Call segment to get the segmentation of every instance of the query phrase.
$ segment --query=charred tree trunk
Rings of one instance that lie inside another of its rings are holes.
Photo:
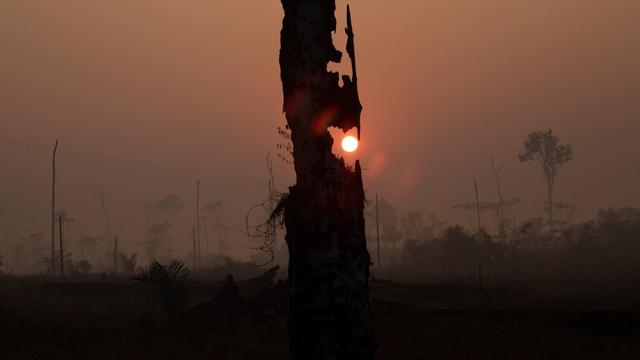
[[[58,145],[58,141],[56,141],[53,151],[52,160],[52,181],[51,204],[51,248],[50,271],[50,276],[55,276],[55,201],[56,167],[56,156]]]
[[[284,97],[284,111],[291,134],[296,182],[290,189],[285,208],[286,241],[289,249],[289,289],[290,303],[289,332],[291,356],[295,359],[370,359],[374,357],[373,338],[370,322],[368,287],[370,259],[366,246],[364,219],[364,193],[360,165],[357,160],[354,168],[347,167],[344,161],[332,154],[333,140],[327,130],[332,125],[345,131],[356,127],[360,136],[360,114],[362,108],[358,96],[354,46],[350,15],[347,8],[347,51],[351,59],[352,77],[342,76],[343,86],[339,87],[339,74],[326,71],[328,62],[340,62],[342,54],[333,46],[331,34],[336,30],[335,0],[282,0],[285,15],[281,35],[280,66]]]

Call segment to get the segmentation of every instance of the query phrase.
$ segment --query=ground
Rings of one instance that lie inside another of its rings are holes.
[[[151,287],[133,282],[101,280],[82,283],[48,284],[41,279],[7,277],[0,279],[0,353],[3,359],[225,359],[288,359],[286,320],[278,311],[212,320],[200,316],[188,318],[181,327],[168,321]],[[526,304],[527,294],[494,290],[486,292],[460,285],[407,286],[375,280],[372,284],[373,325],[376,336],[378,359],[626,359],[640,357],[640,311],[632,308],[570,311],[556,307],[533,309]],[[210,300],[219,289],[220,282],[202,282],[193,285],[192,305]]]

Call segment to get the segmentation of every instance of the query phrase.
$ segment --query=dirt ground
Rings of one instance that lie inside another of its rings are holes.
[[[169,322],[150,287],[126,281],[92,283],[48,284],[36,279],[0,280],[0,358],[6,359],[288,359],[286,320],[282,313],[267,311],[262,315],[239,316],[234,318],[191,319],[179,326]],[[486,292],[454,285],[423,286],[400,286],[390,283],[372,283],[372,307],[378,359],[625,359],[640,358],[640,311],[632,309],[618,310],[596,309],[572,311],[558,308],[534,309],[523,304],[524,294],[495,291]],[[202,284],[193,286],[192,305],[206,301],[214,296],[217,290],[216,284]],[[522,305],[517,307],[500,306],[510,302]]]

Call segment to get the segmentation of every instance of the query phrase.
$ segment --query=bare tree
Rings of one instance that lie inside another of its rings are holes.
[[[326,71],[329,62],[340,62],[341,54],[332,44],[332,33],[336,31],[335,0],[283,0],[284,17],[281,35],[280,65],[284,99],[284,111],[291,134],[296,182],[277,207],[284,210],[284,222],[287,230],[285,239],[289,249],[289,284],[290,308],[289,319],[290,351],[294,359],[370,359],[374,357],[373,336],[370,324],[369,299],[369,275],[370,257],[367,251],[363,213],[365,199],[359,160],[352,168],[332,153],[333,140],[327,128],[334,125],[346,132],[355,127],[360,137],[360,116],[362,108],[358,96],[354,40],[350,12],[347,7],[347,52],[351,61],[352,76],[342,75],[343,86],[339,84],[339,74]]]
[[[102,214],[104,218],[106,227],[107,235],[107,249],[111,249],[111,241],[112,237],[110,221],[106,207],[105,200],[106,194],[102,190],[99,194],[100,204]]]
[[[168,252],[172,251],[169,244],[170,237],[170,229],[174,226],[169,220],[174,213],[182,209],[183,205],[177,195],[170,194],[158,201],[150,204],[146,209],[148,214],[152,216],[154,222],[150,227],[147,234],[147,238],[142,244],[145,249],[150,260],[158,260]]]
[[[500,179],[500,174],[504,167],[503,163],[498,166],[496,166],[493,156],[492,155],[491,162],[492,170],[494,174],[496,182],[498,195],[498,202],[494,204],[489,203],[485,204],[485,207],[490,208],[495,207],[496,215],[498,222],[498,230],[499,236],[502,241],[506,241],[507,225],[508,221],[505,217],[505,207],[507,207],[520,203],[520,198],[515,198],[505,199],[503,195],[501,177]]]
[[[81,232],[78,230],[79,239],[81,254],[81,258],[82,260],[86,260],[86,248],[89,247],[93,247],[97,246],[97,245],[101,239],[100,237],[87,236],[83,236]]]
[[[58,145],[58,141],[56,140],[52,156],[52,181],[51,204],[51,230],[50,234],[51,242],[51,254],[50,275],[54,277],[55,261],[55,194],[56,172],[56,156]]]
[[[552,231],[554,228],[554,209],[553,192],[559,168],[565,163],[573,159],[573,150],[571,145],[563,145],[559,143],[558,137],[554,135],[551,129],[544,131],[537,131],[530,133],[524,142],[524,149],[519,155],[520,162],[535,161],[539,164],[542,174],[546,181],[549,210],[549,225]]]

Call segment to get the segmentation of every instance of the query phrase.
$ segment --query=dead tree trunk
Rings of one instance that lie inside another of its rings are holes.
[[[506,237],[504,211],[505,200],[502,194],[502,190],[500,178],[500,173],[504,166],[496,167],[493,156],[492,155],[491,160],[492,169],[496,180],[498,195],[498,201],[499,199],[498,208],[499,234],[500,238],[503,242],[506,241]]]
[[[56,172],[56,154],[58,146],[58,141],[56,141],[53,151],[52,160],[52,182],[51,205],[51,247],[50,276],[55,276],[55,194]]]
[[[63,219],[61,215],[59,218],[59,237],[60,257],[60,274],[61,278],[64,278],[64,258],[63,237]]]
[[[478,232],[479,234],[482,230],[481,217],[481,204],[480,204],[478,188],[477,181],[478,180],[474,179],[474,187],[476,204],[475,208],[478,228]]]
[[[105,202],[105,192],[101,191],[99,194],[101,210],[105,221],[107,234],[107,249],[111,249],[111,241],[112,237],[109,217],[106,209]],[[107,250],[107,254],[108,252],[110,250]]]
[[[362,109],[358,95],[354,45],[350,14],[347,8],[347,50],[352,66],[352,78],[342,76],[343,86],[339,87],[339,74],[326,71],[328,62],[340,62],[342,54],[333,46],[331,34],[336,30],[335,0],[282,0],[285,15],[281,35],[280,66],[284,97],[284,111],[291,134],[296,182],[291,188],[285,206],[286,241],[289,251],[289,289],[290,303],[289,326],[290,349],[293,359],[373,359],[374,355],[372,331],[370,325],[368,286],[370,259],[366,246],[364,216],[364,193],[360,165],[357,160],[353,168],[347,167],[344,161],[331,153],[333,140],[327,130],[330,125],[346,131],[356,127],[360,136],[360,114]]]

